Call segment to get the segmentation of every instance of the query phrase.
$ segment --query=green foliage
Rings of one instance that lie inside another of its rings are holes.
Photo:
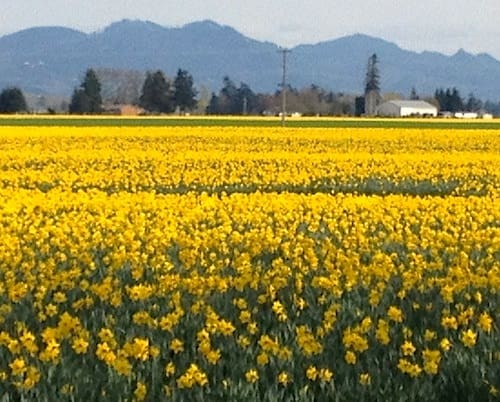
[[[172,92],[170,85],[162,71],[159,70],[155,72],[148,72],[142,89],[142,92],[139,103],[142,108],[151,113],[170,113],[174,111],[174,105]]]
[[[223,80],[223,86],[219,93],[217,101],[217,114],[241,114],[243,110],[243,105],[239,103],[238,89],[232,80],[227,76]]]
[[[483,107],[483,102],[479,99],[475,97],[473,93],[470,93],[466,103],[465,104],[465,110],[469,112],[479,112]]]
[[[374,53],[368,60],[365,82],[365,94],[371,91],[380,91],[380,74],[378,66],[378,56]]]
[[[249,114],[253,114],[258,113],[261,106],[258,101],[258,97],[247,84],[241,83],[239,89],[235,84],[227,75],[223,80],[223,86],[218,95],[213,94],[207,109],[208,114],[234,115]]]
[[[90,119],[75,117],[69,118],[46,118],[40,117],[18,118],[4,118],[0,120],[0,126],[48,126],[113,127],[141,127],[174,126],[192,127],[199,126],[220,127],[224,126],[243,127],[281,127],[280,119],[267,119],[259,118],[249,119],[227,118],[223,119],[199,118],[159,118],[151,119],[140,117],[134,118],[107,117]],[[372,128],[429,129],[469,130],[500,130],[500,123],[496,120],[480,120],[465,123],[455,120],[439,120],[425,119],[415,120],[393,119],[297,119],[287,121],[287,126],[299,128]]]
[[[26,101],[22,92],[19,88],[15,87],[11,87],[3,90],[0,94],[0,113],[12,113],[27,112],[27,106]]]
[[[440,111],[447,111],[452,113],[462,111],[464,110],[464,103],[462,98],[458,89],[454,87],[455,88],[440,89],[436,89],[434,97],[438,102],[440,106]]]
[[[185,70],[180,69],[177,71],[177,75],[174,81],[174,90],[173,99],[176,107],[179,107],[182,112],[191,110],[195,107],[197,103],[196,99],[197,92],[193,85],[193,77]]]
[[[355,98],[355,116],[362,116],[365,112],[365,97],[363,96],[359,96]]]
[[[87,114],[90,109],[90,101],[83,89],[75,89],[73,93],[69,107],[69,114]]]
[[[101,85],[94,70],[88,69],[80,87],[74,90],[69,107],[69,112],[72,114],[98,114],[102,113],[102,108]]]
[[[218,96],[214,93],[212,93],[209,103],[206,109],[206,113],[210,115],[213,115],[218,114],[218,108],[219,110],[218,103]]]
[[[410,94],[410,100],[419,100],[420,98],[417,92],[415,87],[412,87]]]

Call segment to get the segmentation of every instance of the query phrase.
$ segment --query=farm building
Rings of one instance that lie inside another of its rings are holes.
[[[120,104],[116,105],[112,105],[106,106],[104,108],[104,113],[107,114],[112,115],[135,116],[139,115],[144,113],[144,109],[141,108],[133,105],[125,104]]]
[[[368,116],[373,116],[377,114],[377,108],[380,103],[380,95],[378,91],[376,90],[372,90],[365,94],[365,115]]]
[[[378,106],[377,111],[377,115],[381,116],[390,117],[424,116],[437,116],[438,111],[435,106],[427,102],[419,100],[393,100],[384,103]]]

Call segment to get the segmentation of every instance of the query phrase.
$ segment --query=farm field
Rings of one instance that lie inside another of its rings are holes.
[[[210,127],[281,127],[281,119],[277,117],[237,116],[115,116],[33,115],[23,115],[11,116],[5,115],[0,117],[0,126],[51,126],[58,127],[63,126],[86,127],[158,127],[172,126],[177,127],[195,127],[199,126]],[[390,118],[311,117],[287,117],[285,126],[295,128],[396,128],[400,129],[413,128],[439,129],[496,130],[500,129],[500,120],[463,119],[409,118],[400,119]]]
[[[161,401],[418,401],[494,401],[500,398],[500,133],[493,122],[455,123],[455,127],[440,127],[437,122],[379,126],[277,127],[233,125],[142,125],[120,123],[127,120],[78,119],[81,124],[50,119],[26,121],[0,118],[0,401]]]

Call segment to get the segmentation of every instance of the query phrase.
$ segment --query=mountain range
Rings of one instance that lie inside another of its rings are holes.
[[[45,27],[31,28],[0,37],[0,88],[15,85],[30,93],[68,95],[80,82],[87,68],[111,68],[143,71],[160,69],[172,78],[179,68],[187,69],[197,84],[218,92],[224,76],[228,76],[236,83],[244,82],[257,92],[273,92],[278,89],[282,71],[280,48],[276,44],[250,39],[229,26],[223,26],[208,20],[173,28],[165,27],[149,22],[134,20],[124,20],[112,24],[104,29],[90,34],[62,27]],[[378,57],[382,92],[396,92],[407,96],[413,86],[419,94],[432,95],[437,88],[457,87],[463,96],[473,93],[478,98],[500,101],[500,61],[485,53],[474,55],[462,50],[451,56],[425,51],[420,53],[403,49],[391,42],[361,34],[356,34],[338,39],[293,47],[289,55],[287,80],[292,87],[301,88],[314,84],[331,91],[362,94],[364,77],[369,56],[376,52]]]

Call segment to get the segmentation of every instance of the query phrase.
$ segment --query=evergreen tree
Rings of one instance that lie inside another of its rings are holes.
[[[376,91],[378,93],[380,90],[380,75],[378,67],[378,58],[375,53],[369,57],[367,67],[365,81],[365,95],[372,91]]]
[[[441,88],[436,90],[434,94],[434,97],[438,103],[439,105],[439,109],[442,111],[448,111],[446,102],[446,96],[443,89]]]
[[[27,112],[27,106],[25,98],[22,92],[19,88],[15,87],[11,87],[3,90],[0,94],[0,113],[12,113]]]
[[[364,109],[365,111],[365,115],[372,116],[377,113],[377,107],[380,102],[381,98],[380,93],[380,75],[378,67],[378,59],[376,54],[374,53],[368,60],[366,75],[365,80],[365,95],[364,93],[365,105]]]
[[[258,104],[258,97],[247,84],[241,83],[237,91],[237,99],[235,107],[238,108],[239,106],[239,111],[236,112],[239,114],[253,114],[257,112]]]
[[[197,93],[193,85],[193,78],[186,70],[178,69],[176,77],[174,81],[174,91],[173,98],[175,106],[180,108],[181,112],[184,112],[188,110],[192,110],[196,106],[197,102],[195,98]]]
[[[142,93],[139,101],[139,105],[149,112],[154,113],[170,113],[174,111],[174,105],[171,91],[170,84],[165,77],[162,71],[159,70],[155,72],[148,72],[142,88]]]
[[[98,114],[102,113],[102,107],[101,86],[94,69],[88,69],[82,82],[79,88],[74,90],[69,108],[69,112],[73,114]]]
[[[440,106],[440,111],[447,111],[452,113],[462,111],[464,110],[464,104],[459,92],[457,88],[447,88],[446,91],[442,88],[435,91],[434,97],[438,102]]]
[[[87,96],[89,101],[89,113],[94,114],[98,114],[102,112],[102,104],[101,89],[101,85],[95,72],[93,69],[88,69],[86,73],[84,80],[81,86],[84,92]]]
[[[208,105],[206,109],[206,113],[212,115],[220,114],[219,107],[219,99],[218,97],[213,91]]]
[[[238,89],[232,80],[226,75],[223,79],[223,87],[220,91],[218,103],[219,111],[220,114],[238,114],[242,112],[242,107],[239,102]]]
[[[473,93],[470,93],[466,103],[465,106],[465,110],[469,112],[479,112],[483,107],[483,102],[479,99],[475,97]]]
[[[365,112],[365,97],[363,96],[359,96],[355,98],[354,107],[354,112],[355,116],[362,116]]]
[[[232,115],[251,114],[261,113],[265,109],[262,96],[255,94],[249,86],[242,82],[238,88],[231,79],[226,76],[223,80],[223,86],[217,96],[214,92],[206,109],[207,114],[228,114]]]
[[[489,113],[493,114],[495,116],[499,116],[500,114],[500,102],[495,102],[488,100],[483,104],[483,106],[484,110]]]
[[[418,100],[420,99],[415,88],[416,87],[412,87],[410,94],[410,100]]]
[[[69,106],[69,114],[88,114],[90,110],[90,100],[83,89],[74,89]]]
[[[459,91],[454,87],[451,92],[450,98],[450,109],[455,112],[461,111],[464,109],[464,105],[463,100],[460,95]]]

